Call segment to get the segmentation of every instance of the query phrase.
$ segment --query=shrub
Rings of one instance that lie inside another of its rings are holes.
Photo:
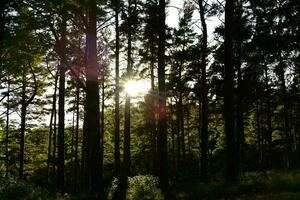
[[[19,200],[44,200],[49,199],[49,192],[43,188],[37,186],[33,186],[33,185],[28,183],[28,182],[23,181],[7,180],[9,181],[1,182],[0,199],[3,200],[12,200],[10,199]]]
[[[129,177],[128,181],[129,183],[129,187],[127,191],[127,199],[137,200],[141,199],[150,200],[159,200],[164,199],[164,198],[161,191],[158,186],[158,178],[150,175],[144,175],[146,176],[141,176]]]
[[[128,179],[128,187],[127,192],[126,199],[133,200],[160,200],[164,199],[164,198],[161,191],[158,186],[158,178],[150,175],[140,175],[142,176],[138,176],[130,177]],[[114,178],[113,182],[112,180],[112,185],[109,192],[108,199],[111,199],[115,192],[116,192],[118,185],[118,179]]]

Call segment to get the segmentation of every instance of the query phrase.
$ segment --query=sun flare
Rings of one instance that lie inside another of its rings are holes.
[[[124,86],[125,90],[126,93],[132,97],[141,96],[145,95],[150,89],[150,83],[145,80],[130,80],[126,82]]]

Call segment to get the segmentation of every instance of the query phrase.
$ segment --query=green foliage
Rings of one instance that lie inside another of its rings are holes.
[[[9,180],[1,181],[0,184],[0,199],[3,200],[45,200],[50,198],[50,193],[44,188],[34,185],[31,183],[23,181],[10,179]]]
[[[239,183],[227,184],[222,181],[218,181],[212,182],[208,184],[200,182],[191,182],[187,183],[187,182],[174,186],[174,193],[176,193],[177,199],[220,199],[224,198],[233,199],[272,199],[273,197],[277,197],[273,199],[299,199],[300,195],[300,172],[298,171],[287,172],[281,171],[275,171],[263,172],[256,171],[247,173],[240,177]]]
[[[143,176],[139,176],[129,177],[128,179],[129,183],[129,187],[127,191],[127,199],[137,200],[142,199],[149,200],[153,199],[157,200],[164,199],[160,189],[158,187],[158,178],[150,175],[147,175]]]
[[[151,175],[138,175],[140,176],[128,177],[128,187],[127,192],[126,199],[135,200],[139,200],[143,199],[148,200],[160,200],[164,199],[164,197],[160,189],[159,188],[158,182],[158,178]],[[109,192],[108,199],[111,199],[114,193],[117,189],[118,179],[115,178],[112,182],[112,185]]]
[[[270,181],[271,186],[274,190],[295,192],[300,191],[300,173],[299,171],[285,172],[276,171],[272,171],[268,173],[269,178],[270,176]]]

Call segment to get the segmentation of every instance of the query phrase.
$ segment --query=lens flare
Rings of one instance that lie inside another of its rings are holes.
[[[124,86],[125,90],[126,93],[132,97],[142,96],[146,94],[150,89],[150,83],[145,80],[128,80],[125,84]]]

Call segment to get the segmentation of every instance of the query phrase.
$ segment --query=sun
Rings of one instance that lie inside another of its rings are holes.
[[[150,89],[150,83],[148,81],[144,80],[129,80],[124,84],[124,88],[126,93],[127,94],[132,97],[143,96],[148,93],[148,92]]]

